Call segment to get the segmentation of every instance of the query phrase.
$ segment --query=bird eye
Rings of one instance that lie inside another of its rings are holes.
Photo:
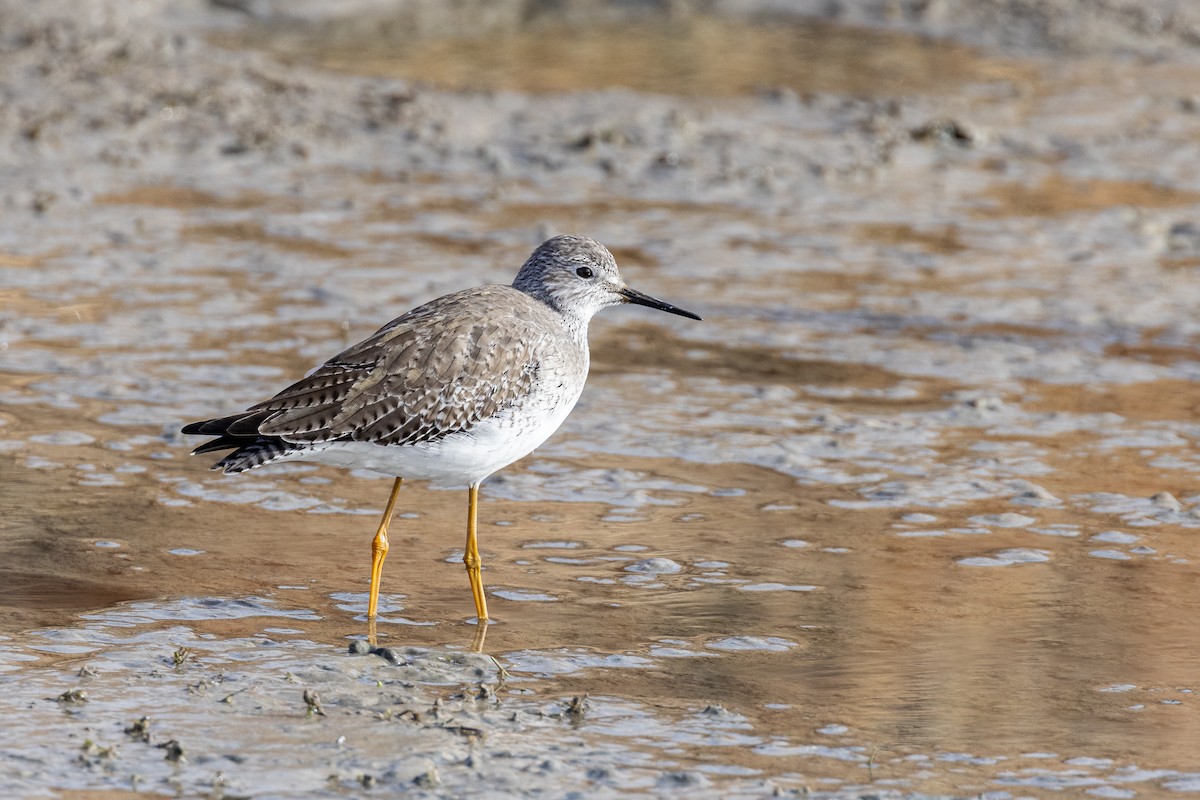
[[[580,277],[585,279],[589,279],[593,277],[593,270],[588,267],[584,266],[580,267],[576,270],[576,274]]]

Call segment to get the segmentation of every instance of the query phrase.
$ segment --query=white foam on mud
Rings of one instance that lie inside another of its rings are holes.
[[[1133,544],[1139,541],[1141,537],[1137,535],[1114,530],[1105,531],[1090,537],[1089,541],[1116,544]]]
[[[711,649],[733,652],[753,651],[776,652],[785,652],[798,646],[796,642],[781,637],[739,636],[733,636],[707,643],[705,646]]]
[[[1046,550],[1027,548],[1013,548],[1000,551],[991,556],[978,556],[959,559],[957,563],[964,566],[977,567],[998,567],[1015,565],[1048,562],[1051,558],[1051,553]]]
[[[673,574],[680,572],[684,567],[671,559],[659,557],[655,558],[645,559],[624,566],[625,571],[646,575]]]
[[[816,591],[819,587],[812,585],[802,585],[786,584],[771,582],[747,584],[738,587],[740,591],[763,592],[807,592]]]
[[[1130,560],[1132,556],[1122,551],[1107,549],[1099,549],[1090,551],[1088,555],[1095,558],[1111,560]]]
[[[29,437],[30,442],[60,446],[79,446],[94,443],[96,438],[86,433],[74,431],[58,431],[50,433],[34,435]]]
[[[488,589],[488,593],[496,597],[515,602],[555,602],[560,599],[550,594],[530,590],[501,588]]]
[[[1015,528],[1023,528],[1034,524],[1037,520],[1031,517],[1011,512],[996,514],[977,515],[969,517],[968,521],[976,525],[988,527]]]

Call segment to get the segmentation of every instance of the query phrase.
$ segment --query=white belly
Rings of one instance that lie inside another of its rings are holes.
[[[528,410],[503,412],[472,427],[469,431],[450,435],[436,441],[404,446],[386,446],[362,442],[331,442],[279,460],[305,460],[342,467],[366,469],[405,479],[426,480],[442,486],[464,486],[478,483],[489,475],[528,454],[550,437],[563,423],[578,399],[578,394],[559,403],[543,414],[533,414]]]

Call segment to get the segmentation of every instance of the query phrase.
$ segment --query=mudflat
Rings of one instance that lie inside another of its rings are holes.
[[[1139,797],[1200,790],[1197,682],[1200,381],[1200,67],[1194,13],[1186,3],[946,3],[884,11],[847,2],[841,16],[631,11],[627,4],[435,4],[165,3],[0,3],[0,372],[0,795],[18,797],[317,797],[406,792],[416,796],[1054,796]],[[545,447],[485,483],[480,535],[493,624],[482,653],[471,653],[473,609],[460,559],[466,494],[406,484],[391,536],[376,650],[364,644],[370,538],[390,484],[376,475],[295,463],[224,478],[177,433],[182,422],[245,408],[414,305],[469,284],[508,282],[533,244],[566,231],[604,241],[633,285],[702,314],[697,324],[613,310],[592,322],[593,370],[579,407]]]

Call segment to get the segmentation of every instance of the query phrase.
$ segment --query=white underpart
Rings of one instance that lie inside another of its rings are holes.
[[[282,457],[272,462],[302,460],[342,467],[367,469],[391,476],[414,480],[428,480],[439,486],[465,486],[479,483],[489,475],[523,457],[547,440],[563,423],[579,399],[583,384],[580,380],[577,390],[556,402],[542,403],[540,408],[528,404],[519,408],[506,410],[473,426],[469,431],[449,435],[439,440],[403,446],[386,446],[365,442],[333,442],[317,445],[300,453]]]

